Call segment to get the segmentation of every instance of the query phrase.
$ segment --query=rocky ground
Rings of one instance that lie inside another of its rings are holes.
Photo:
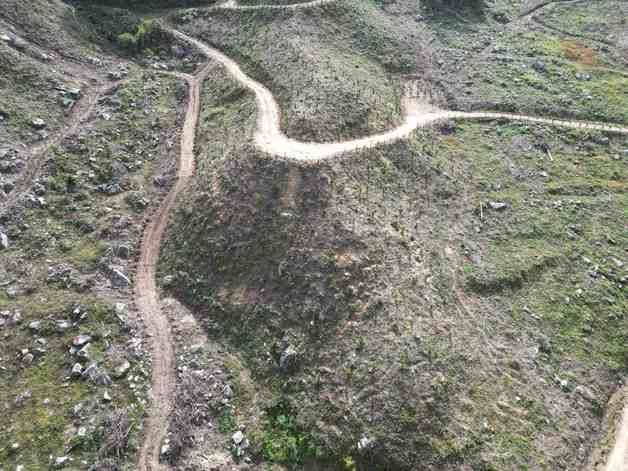
[[[5,424],[0,433],[0,468],[31,470],[52,467],[72,469],[118,469],[125,464],[133,468],[134,452],[139,443],[144,410],[147,403],[151,368],[145,336],[132,302],[133,272],[143,221],[170,185],[176,160],[180,114],[186,95],[185,83],[159,72],[167,67],[114,55],[82,38],[86,48],[70,47],[72,59],[58,53],[64,48],[53,41],[45,48],[46,28],[36,22],[45,20],[35,14],[28,17],[34,24],[23,23],[16,27],[11,4],[2,14],[1,23],[6,26],[1,45],[21,68],[0,68],[15,108],[4,108],[4,121],[0,127],[0,167],[2,183],[0,226],[0,335],[3,339],[0,360],[0,393]],[[194,64],[194,56],[183,49],[172,49],[176,61]],[[50,59],[33,57],[35,48],[48,52]],[[34,168],[34,178],[28,179],[28,168]],[[20,111],[37,118],[24,120]],[[90,106],[83,106],[87,97],[93,98]],[[15,80],[21,72],[27,80]],[[91,48],[93,56],[83,53]]]

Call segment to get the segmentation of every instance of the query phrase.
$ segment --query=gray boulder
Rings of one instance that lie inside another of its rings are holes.
[[[9,248],[9,240],[7,234],[0,232],[0,248],[1,250],[5,250]]]
[[[298,359],[299,355],[297,351],[292,346],[288,345],[280,354],[279,365],[281,371],[285,373],[295,370],[298,365]]]
[[[126,287],[131,284],[130,279],[120,270],[116,268],[110,268],[110,276],[111,282],[114,287]]]
[[[489,205],[490,209],[498,211],[502,211],[507,209],[508,208],[508,204],[507,203],[499,202],[489,202]]]
[[[72,345],[75,347],[82,347],[87,344],[93,339],[90,335],[82,334],[81,335],[75,336],[72,340]]]
[[[38,118],[31,120],[31,125],[36,129],[42,129],[46,127],[46,123],[43,119],[39,118]]]
[[[79,363],[75,363],[71,371],[71,376],[75,378],[78,378],[82,376],[83,370],[82,365]]]

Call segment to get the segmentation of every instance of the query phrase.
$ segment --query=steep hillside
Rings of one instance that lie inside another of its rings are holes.
[[[0,403],[5,419],[0,431],[0,469],[153,470],[445,470],[586,469],[620,471],[628,417],[622,385],[628,373],[628,302],[625,295],[628,129],[627,2],[488,0],[470,5],[442,0],[231,0],[227,1],[5,0],[0,11]]]
[[[240,365],[232,368],[235,410],[216,407],[217,418],[229,413],[232,427],[245,426],[252,455],[298,468],[313,461],[326,468],[454,469],[463,464],[475,469],[582,468],[600,435],[605,405],[626,367],[626,338],[622,214],[625,207],[625,138],[532,125],[450,123],[435,131],[418,132],[408,141],[340,157],[329,163],[300,165],[266,157],[251,147],[253,98],[225,76],[207,84],[199,138],[200,170],[196,190],[183,200],[165,247],[162,271],[168,287],[199,313],[213,339],[220,342],[252,372],[253,381],[241,381]],[[407,78],[430,79],[421,89],[438,103],[465,109],[499,109],[625,122],[625,71],[619,47],[593,48],[517,15],[526,9],[507,3],[449,16],[401,2],[341,2],[304,10],[191,10],[176,14],[175,25],[225,51],[278,97],[285,133],[299,139],[334,140],[364,135],[392,126],[400,118],[369,119],[360,109],[377,114],[391,99],[368,101],[370,86],[376,97],[399,92]],[[594,107],[589,98],[575,94],[570,108],[554,101],[557,94],[582,81],[598,93]],[[475,50],[476,37],[487,51],[508,40],[513,61]],[[528,46],[536,34],[556,45],[544,58]],[[546,77],[522,83],[522,72],[501,68],[502,62]],[[354,62],[362,80],[375,79],[363,88],[345,66]],[[579,53],[600,54],[595,63],[582,63]],[[461,78],[475,69],[491,78]],[[364,67],[375,67],[387,75],[362,74]],[[486,88],[485,83],[509,84],[500,91]],[[535,14],[557,15],[550,6]]]

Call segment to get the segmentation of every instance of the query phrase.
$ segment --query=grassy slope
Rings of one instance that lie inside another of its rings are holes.
[[[0,110],[4,118],[2,125],[3,129],[0,143],[4,146],[8,145],[16,147],[22,143],[31,143],[37,139],[31,124],[32,119],[43,118],[47,124],[47,131],[51,133],[57,132],[62,128],[66,111],[63,106],[58,92],[53,89],[57,87],[63,87],[68,89],[80,87],[78,83],[31,58],[2,43],[0,47],[0,99],[2,103]]]
[[[620,286],[603,277],[595,279],[586,274],[580,256],[604,249],[602,260],[621,259],[621,209],[626,203],[622,191],[609,201],[606,191],[622,180],[620,162],[613,158],[625,143],[596,144],[597,137],[537,127],[464,125],[453,134],[421,133],[410,142],[368,152],[340,162],[304,168],[262,158],[244,142],[251,129],[252,98],[220,75],[205,91],[201,137],[201,178],[174,220],[164,252],[163,274],[178,274],[174,284],[182,298],[205,314],[209,333],[231,345],[253,371],[268,406],[265,428],[247,415],[237,416],[254,438],[256,449],[266,457],[295,463],[317,454],[343,462],[364,432],[379,441],[377,451],[362,460],[374,460],[388,470],[423,465],[443,466],[461,461],[490,469],[514,469],[520,466],[573,466],[584,458],[576,453],[579,434],[600,428],[600,414],[617,373],[625,368],[626,335]],[[301,367],[295,375],[280,375],[276,363],[281,339],[286,337],[301,351]],[[297,454],[286,453],[285,430],[275,426],[278,406],[282,415],[294,416],[298,426],[289,430],[305,443]],[[586,192],[586,202],[576,214],[553,206],[557,190]],[[613,246],[589,233],[596,225],[596,205],[604,206]],[[485,209],[480,222],[479,201],[506,200],[513,208],[503,215]],[[550,143],[556,161],[543,160],[542,152],[515,147],[541,141]],[[554,348],[549,354],[537,352],[541,335],[548,335]],[[573,391],[584,384],[596,396],[592,403]],[[581,228],[576,240],[566,243],[574,217]],[[565,307],[563,298],[581,287],[586,289]],[[542,444],[564,439],[569,446],[557,449]],[[573,273],[573,286],[565,285],[565,273]],[[568,380],[563,391],[556,378]]]
[[[451,130],[420,132],[408,142],[366,152],[336,162],[304,167],[268,160],[249,147],[253,98],[223,76],[206,85],[199,147],[201,172],[196,188],[176,216],[163,255],[162,274],[177,274],[174,286],[181,297],[203,314],[210,334],[226,341],[252,371],[266,401],[266,424],[248,429],[256,451],[268,458],[297,465],[313,456],[371,469],[378,464],[385,469],[447,469],[463,462],[479,469],[574,468],[583,462],[601,424],[600,414],[619,374],[626,369],[626,333],[620,278],[625,275],[612,259],[622,260],[625,169],[621,161],[626,140],[533,126],[465,124]],[[287,123],[298,115],[293,111],[300,87],[283,90],[275,83],[292,73],[269,58],[255,63],[248,32],[256,29],[255,44],[266,44],[265,34],[333,12],[318,27],[323,30],[353,28],[343,23],[353,6],[351,2],[340,8],[285,16],[280,13],[238,16],[223,12],[212,25],[200,16],[185,26],[242,61],[249,72],[278,92]],[[277,363],[284,337],[301,352],[301,367],[291,375],[280,374]],[[306,123],[319,135],[342,135],[343,117],[326,105],[315,116],[336,116],[339,121]],[[355,444],[365,434],[377,441],[374,451],[360,455]],[[239,19],[246,34],[229,36],[223,23]],[[371,24],[385,15],[366,4],[362,21]],[[498,200],[512,205],[505,213],[490,211],[486,202]],[[398,2],[387,9],[415,14],[409,2]],[[293,70],[300,70],[311,41],[307,40]],[[572,70],[569,57],[549,66]],[[551,341],[551,352],[539,351],[544,335]],[[322,86],[315,93],[335,97],[336,90]],[[512,99],[536,96],[528,86]],[[542,142],[550,146],[553,162],[538,147]],[[519,5],[497,4],[512,16]],[[512,78],[499,68],[493,73],[502,81]],[[250,425],[251,417],[236,414],[237,421]],[[446,29],[433,22],[428,25],[436,33]],[[356,53],[356,43],[338,41]],[[278,422],[278,416],[294,417],[294,422]],[[606,105],[607,117],[619,108]],[[379,61],[366,46],[368,60]],[[539,104],[553,95],[541,92]],[[488,28],[498,28],[497,22],[487,19]],[[271,70],[282,70],[278,77],[269,78]],[[320,35],[336,46],[334,36]],[[300,443],[293,454],[289,443]]]
[[[525,20],[517,20],[520,8],[490,10],[468,22],[447,15],[428,17],[427,28],[438,37],[438,44],[452,51],[441,50],[438,55],[444,61],[440,77],[446,90],[450,105],[467,109],[499,109],[624,123],[628,121],[626,113],[628,101],[626,67],[626,50],[619,40],[625,27],[621,23],[621,18],[626,16],[626,2],[607,1],[588,4],[557,4],[541,10]],[[540,25],[533,18],[538,18],[546,24],[572,34],[564,34]],[[498,12],[513,23],[504,25],[494,18]],[[578,75],[590,75],[588,80],[579,79]],[[534,67],[541,62],[545,68]]]

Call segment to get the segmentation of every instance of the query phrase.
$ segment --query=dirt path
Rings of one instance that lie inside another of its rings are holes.
[[[80,125],[87,121],[94,109],[100,97],[114,88],[118,86],[120,82],[105,85],[95,88],[87,89],[84,95],[75,105],[72,109],[65,129],[61,132],[42,141],[34,146],[29,150],[29,154],[25,169],[15,183],[15,186],[6,199],[0,202],[0,216],[13,206],[17,201],[30,187],[38,174],[45,159],[45,154],[53,145],[57,145],[62,142],[65,138],[76,133]]]
[[[628,127],[607,124],[545,118],[509,113],[445,111],[413,99],[404,99],[405,119],[402,125],[387,132],[349,141],[330,143],[301,142],[287,137],[280,129],[280,114],[278,105],[273,95],[268,89],[245,74],[237,63],[219,51],[198,40],[173,29],[172,35],[195,46],[209,57],[222,64],[231,75],[241,84],[255,93],[258,108],[257,129],[255,136],[255,144],[263,151],[272,155],[300,161],[314,161],[330,158],[342,153],[358,150],[407,138],[418,128],[425,127],[444,120],[505,120],[538,123],[569,128],[594,130],[624,134],[628,134]]]
[[[228,1],[214,8],[220,9],[243,10],[281,9],[286,10],[295,9],[301,9],[311,7],[315,7],[336,2],[339,0],[315,0],[298,3],[281,5],[266,4],[254,5],[240,5],[237,0],[228,0]]]
[[[624,404],[623,415],[617,431],[613,448],[608,458],[605,471],[628,471],[628,386],[624,386],[623,400]]]
[[[169,215],[175,204],[176,198],[187,185],[195,170],[194,145],[196,129],[200,108],[200,87],[212,67],[207,64],[196,77],[177,73],[173,74],[189,84],[189,96],[181,138],[176,182],[145,229],[142,240],[135,282],[135,303],[145,323],[148,335],[152,338],[152,403],[145,426],[143,443],[138,456],[138,470],[143,471],[154,471],[168,468],[159,462],[161,444],[167,433],[169,416],[172,411],[176,379],[175,372],[175,358],[171,332],[167,316],[162,312],[155,277],[161,242],[168,222]]]

